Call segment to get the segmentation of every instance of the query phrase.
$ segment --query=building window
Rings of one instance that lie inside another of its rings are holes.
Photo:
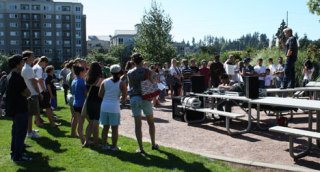
[[[4,40],[0,40],[0,45],[4,45]]]
[[[56,28],[61,28],[62,27],[60,23],[58,24],[56,24]]]
[[[82,52],[82,50],[77,48],[76,51],[76,55],[81,56]]]
[[[56,41],[56,45],[62,45],[62,41],[61,40],[57,40],[59,41]]]
[[[17,5],[15,4],[10,4],[9,7],[10,10],[17,10]]]
[[[61,36],[61,32],[56,32],[56,36],[59,37]]]
[[[57,52],[58,54],[62,54],[62,50],[60,49],[58,49]]]
[[[81,40],[77,39],[79,40],[76,40],[76,45],[81,45]]]
[[[36,38],[40,38],[40,32],[33,32],[33,37]]]
[[[118,38],[118,44],[123,44],[123,38]]]
[[[51,23],[44,23],[44,27],[47,28],[51,28]]]
[[[17,36],[18,33],[14,31],[10,31],[10,36]]]
[[[36,14],[32,14],[34,15],[32,16],[34,20],[39,20],[40,19],[40,15]]]
[[[26,20],[30,19],[30,15],[28,14],[22,14],[22,19]]]
[[[29,23],[25,22],[22,22],[22,28],[25,29],[29,29]]]
[[[32,5],[32,10],[40,10],[40,5]]]
[[[45,49],[44,52],[46,54],[52,54],[53,50],[52,52],[52,49]]]
[[[56,15],[56,20],[61,20],[61,15]]]
[[[51,6],[43,6],[43,10],[46,11],[51,11]]]
[[[76,36],[77,38],[81,38],[81,31],[76,31]]]
[[[16,40],[11,40],[10,43],[10,45],[17,45],[18,43],[18,41]]]
[[[81,16],[77,15],[75,18],[78,20],[81,20]]]
[[[65,29],[70,29],[70,24],[65,24],[64,27],[65,25]]]
[[[29,4],[21,4],[20,6],[21,10],[29,10],[30,9]]]
[[[33,41],[34,45],[40,45],[40,40],[35,40]]]
[[[0,36],[4,36],[4,32],[2,30],[0,33]]]
[[[18,50],[16,49],[11,49],[10,52],[10,54],[18,54]]]
[[[44,19],[51,19],[53,17],[50,15],[46,14],[42,17],[44,17]]]
[[[71,44],[70,41],[64,41],[64,45],[70,45]]]
[[[45,45],[52,45],[52,41],[50,40],[45,40]]]
[[[9,18],[14,19],[14,18],[18,18],[18,15],[16,14],[9,14]]]
[[[70,6],[62,6],[62,11],[70,11],[71,10]]]
[[[22,32],[23,38],[29,38],[29,32],[25,31]]]
[[[70,35],[70,32],[64,32],[64,37],[70,37],[71,33]]]
[[[24,42],[23,40],[23,45],[30,45],[30,41],[29,40],[25,40]]]
[[[75,24],[76,28],[81,28],[81,23],[76,22],[78,23]]]
[[[11,22],[10,25],[10,27],[14,28],[18,27],[18,23],[14,22]]]
[[[75,7],[75,11],[77,12],[81,12],[81,7]]]
[[[61,6],[59,5],[57,6],[56,7],[56,11],[61,11]]]
[[[0,18],[2,19],[3,18],[3,14],[0,14]]]
[[[52,32],[45,32],[45,36],[52,36]]]

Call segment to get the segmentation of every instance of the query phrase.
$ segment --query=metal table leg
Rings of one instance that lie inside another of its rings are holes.
[[[312,138],[308,138],[308,140],[307,149],[304,150],[298,153],[294,153],[293,151],[294,147],[294,140],[295,136],[290,135],[289,138],[289,150],[290,156],[296,160],[305,156],[308,155],[312,146]],[[309,109],[308,125],[308,129],[311,130],[312,130],[312,111],[310,110]]]
[[[247,113],[248,119],[248,124],[246,129],[239,131],[231,131],[230,128],[230,118],[228,117],[226,117],[226,129],[228,133],[228,134],[232,135],[237,134],[241,134],[249,132],[251,128],[252,123],[251,112],[251,103],[248,103],[248,115]]]

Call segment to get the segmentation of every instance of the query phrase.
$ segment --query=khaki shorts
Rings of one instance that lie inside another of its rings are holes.
[[[39,99],[37,95],[35,95],[28,98],[28,113],[30,116],[35,115],[39,115],[40,113]]]

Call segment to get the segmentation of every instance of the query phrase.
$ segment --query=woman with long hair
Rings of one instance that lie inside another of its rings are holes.
[[[127,88],[126,83],[120,80],[121,72],[121,67],[118,65],[111,65],[110,70],[112,77],[105,79],[102,83],[100,87],[99,93],[99,97],[103,99],[101,106],[100,118],[99,120],[103,127],[102,136],[102,140],[104,145],[103,149],[110,149],[113,151],[119,150],[119,147],[117,147],[118,133],[118,126],[120,125],[120,93],[122,96],[121,101],[125,101],[127,96]],[[111,125],[112,131],[112,147],[109,146],[107,140],[108,132]]]
[[[89,140],[91,136],[92,134],[93,136],[93,143],[96,147],[98,144],[99,125],[100,109],[102,99],[98,96],[100,86],[103,80],[102,76],[103,76],[101,67],[99,63],[97,62],[96,62],[91,63],[91,64],[87,74],[86,81],[86,86],[88,91],[87,100],[87,104],[88,124],[86,130],[86,137],[83,146],[87,146],[90,145]]]

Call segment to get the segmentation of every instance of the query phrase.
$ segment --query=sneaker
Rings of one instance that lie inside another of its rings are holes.
[[[160,145],[156,144],[152,146],[152,150],[159,150],[159,146]]]
[[[17,159],[13,159],[14,162],[17,163],[25,162],[32,161],[32,158],[27,156],[22,156],[21,158]]]
[[[105,150],[110,150],[111,148],[111,146],[109,145],[106,145],[102,146],[102,149]]]
[[[121,150],[121,148],[117,146],[113,147],[111,147],[110,150],[113,151],[117,151]]]
[[[27,137],[32,138],[40,138],[40,136],[36,133],[30,132],[32,133],[27,133]]]

